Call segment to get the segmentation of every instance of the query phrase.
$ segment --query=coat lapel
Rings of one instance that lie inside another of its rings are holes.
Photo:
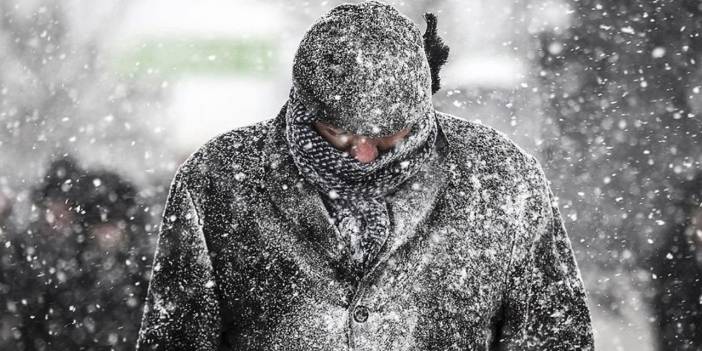
[[[298,238],[307,246],[312,247],[316,254],[329,263],[336,262],[341,256],[342,243],[334,226],[330,221],[327,211],[318,192],[312,185],[305,181],[297,169],[288,151],[285,135],[285,106],[274,122],[274,130],[270,131],[264,154],[269,159],[265,163],[264,182],[268,193],[274,205],[289,222],[302,229],[296,231],[302,235]]]

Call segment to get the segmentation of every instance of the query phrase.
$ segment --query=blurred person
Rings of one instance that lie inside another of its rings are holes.
[[[297,50],[293,67],[293,85],[287,102],[276,118],[225,133],[200,148],[180,168],[173,180],[164,214],[139,340],[139,350],[448,350],[591,350],[593,339],[583,285],[557,205],[538,161],[492,128],[434,111],[430,95],[439,89],[438,72],[449,52],[436,33],[436,17],[427,13],[427,30],[423,37],[418,27],[394,8],[377,1],[336,6],[309,29]]]
[[[4,236],[3,235],[3,230],[6,226],[10,224],[9,222],[10,216],[12,212],[12,202],[9,195],[2,191],[0,191],[0,237]]]
[[[681,196],[674,196],[670,204],[673,209],[667,222],[671,225],[665,233],[665,242],[651,261],[655,277],[653,283],[655,290],[653,305],[659,350],[688,350],[693,351],[702,350],[702,172],[696,178],[682,186]]]
[[[14,307],[12,312],[21,320],[14,333],[14,350],[122,350],[134,348],[141,312],[141,302],[146,292],[145,262],[142,258],[143,251],[145,217],[135,187],[114,173],[103,171],[87,171],[79,168],[73,159],[66,157],[53,162],[42,185],[33,194],[37,218],[15,244],[21,252],[17,257],[21,259],[15,270],[10,296]]]
[[[32,213],[34,217],[29,227],[25,230],[17,232],[12,238],[8,249],[12,250],[11,260],[8,268],[4,272],[8,282],[12,282],[7,297],[7,315],[12,315],[16,323],[12,328],[11,350],[39,350],[48,348],[43,338],[48,337],[41,329],[43,321],[41,314],[46,301],[48,287],[43,282],[48,276],[39,270],[43,265],[54,267],[58,256],[63,257],[60,274],[63,278],[67,275],[64,272],[69,262],[74,262],[77,243],[69,239],[78,237],[73,234],[74,213],[68,199],[74,198],[73,182],[81,176],[73,159],[68,157],[53,162],[41,185],[32,192]],[[41,239],[45,238],[52,238],[51,241]]]
[[[14,302],[8,298],[12,284],[13,272],[18,261],[18,251],[12,244],[16,234],[16,230],[12,222],[11,216],[13,204],[8,193],[0,191],[0,350],[4,350],[9,349],[13,338],[13,326],[17,325],[17,317],[10,311],[15,307],[11,305]]]

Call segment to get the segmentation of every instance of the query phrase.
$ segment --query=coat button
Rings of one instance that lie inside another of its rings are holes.
[[[369,313],[368,308],[362,305],[359,305],[354,308],[353,315],[355,321],[359,323],[363,323],[368,319]]]

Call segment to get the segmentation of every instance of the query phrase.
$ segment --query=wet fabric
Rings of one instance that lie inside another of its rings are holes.
[[[317,117],[315,111],[305,107],[292,89],[286,115],[286,131],[287,139],[293,159],[307,180],[313,184],[324,196],[336,225],[345,241],[348,252],[357,275],[362,274],[375,256],[389,234],[390,226],[388,211],[384,197],[415,174],[428,159],[435,142],[437,131],[434,113],[423,116],[412,128],[406,139],[390,150],[381,154],[375,161],[365,164],[361,163],[346,153],[336,148],[317,133],[313,124]]]

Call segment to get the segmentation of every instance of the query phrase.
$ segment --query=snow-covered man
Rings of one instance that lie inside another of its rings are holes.
[[[370,1],[336,7],[309,28],[297,51],[293,67],[293,83],[289,98],[276,118],[218,136],[192,155],[174,177],[164,216],[138,346],[142,350],[589,350],[594,345],[583,285],[552,193],[538,161],[495,130],[436,111],[430,98],[438,86],[438,69],[449,52],[436,36],[436,18],[427,15],[428,28],[424,36],[413,22],[389,5]]]

